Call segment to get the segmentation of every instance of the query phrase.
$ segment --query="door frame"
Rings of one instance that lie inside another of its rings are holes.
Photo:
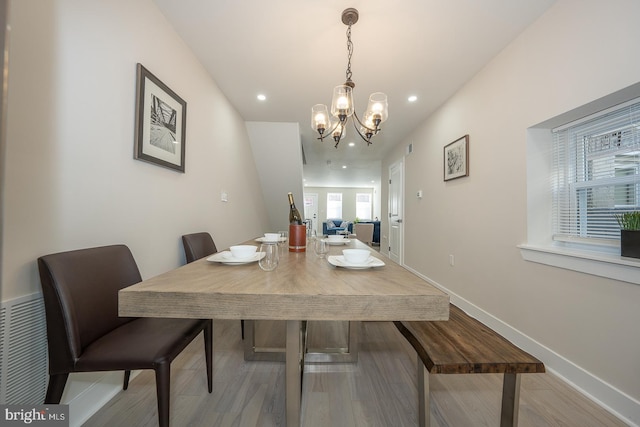
[[[403,265],[404,244],[404,196],[404,163],[403,158],[389,165],[388,198],[388,231],[389,241],[388,239],[389,250],[388,254],[389,258]],[[392,228],[392,202],[393,198],[392,191],[393,187],[397,189],[398,219],[400,220],[398,224],[397,243],[397,257],[392,256],[391,250],[393,237]],[[400,182],[396,185],[391,183],[394,172],[397,172],[397,178]]]
[[[0,211],[4,212],[5,175],[6,136],[8,102],[7,94],[9,70],[8,66],[9,52],[9,39],[10,35],[9,12],[11,0],[0,0],[0,71],[2,74],[0,77]],[[0,225],[0,260],[3,255],[2,251],[4,235],[3,222]],[[2,273],[2,262],[0,262],[0,276]]]

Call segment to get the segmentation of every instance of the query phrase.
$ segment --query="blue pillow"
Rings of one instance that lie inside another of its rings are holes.
[[[331,221],[327,221],[327,227],[328,229],[335,228],[335,224]]]

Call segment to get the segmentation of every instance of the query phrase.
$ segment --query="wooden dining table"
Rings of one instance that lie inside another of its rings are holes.
[[[331,245],[326,258],[317,257],[310,244],[306,252],[296,253],[281,249],[278,267],[272,271],[263,271],[256,262],[231,265],[209,261],[204,258],[123,289],[119,293],[119,315],[124,316],[141,317],[282,320],[286,321],[285,382],[286,421],[288,427],[298,427],[301,423],[301,388],[304,365],[304,324],[310,320],[379,321],[432,321],[447,320],[449,315],[449,296],[430,283],[373,250],[361,242],[352,238],[349,243]],[[355,269],[337,267],[331,264],[328,257],[342,255],[342,250],[347,248],[369,249],[373,257],[383,260],[385,265],[373,268]],[[259,242],[252,240],[244,243],[259,246]]]

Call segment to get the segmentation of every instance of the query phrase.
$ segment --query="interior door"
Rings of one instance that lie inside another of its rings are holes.
[[[403,201],[402,197],[403,183],[403,163],[400,161],[391,165],[389,169],[389,253],[390,259],[402,265],[403,231],[403,225],[402,221],[403,213]]]
[[[304,193],[304,218],[312,220],[312,229],[315,229],[319,235],[322,233],[322,230],[318,231],[318,193]]]

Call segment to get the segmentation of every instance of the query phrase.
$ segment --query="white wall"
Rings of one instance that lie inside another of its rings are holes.
[[[20,0],[12,2],[8,119],[3,221],[2,299],[6,300],[40,291],[35,258],[44,254],[91,246],[124,243],[131,247],[144,279],[176,267],[185,261],[180,236],[188,232],[210,231],[220,249],[260,234],[267,228],[266,212],[244,122],[150,0],[119,0],[105,1],[59,0],[55,1]],[[187,102],[186,145],[186,170],[184,174],[133,159],[136,62],[141,63]],[[229,194],[229,203],[219,202],[222,188]]]
[[[290,210],[287,195],[290,191],[293,195],[296,206],[302,213],[303,209],[303,182],[302,153],[299,127],[298,123],[258,122],[245,122],[260,179],[261,189],[265,202],[268,215],[268,227],[262,232],[276,232],[282,230],[288,230],[289,224],[288,218]]]
[[[181,234],[201,230],[210,231],[220,248],[251,237],[262,228],[264,204],[244,122],[153,4],[149,0],[97,2],[63,0],[52,2],[22,0],[12,3],[12,15],[6,176],[3,299],[39,291],[35,260],[38,255],[79,247],[120,242],[130,245],[145,278],[179,265],[182,261]],[[187,101],[186,174],[180,173],[133,159],[135,72],[138,61]],[[220,202],[220,189],[225,189],[229,195],[229,203]]]
[[[413,142],[414,152],[405,158],[405,262],[407,266],[447,289],[456,301],[476,310],[497,325],[521,337],[523,345],[542,357],[549,368],[558,372],[629,420],[640,424],[640,342],[637,335],[640,322],[640,287],[634,285],[524,261],[516,245],[527,242],[527,185],[526,132],[529,127],[637,82],[640,78],[640,56],[634,55],[640,35],[640,2],[633,0],[559,0],[556,4],[408,137],[383,162],[383,183],[388,179],[388,165],[403,157],[406,144]],[[444,183],[442,176],[442,146],[470,133],[470,176]],[[422,201],[412,196],[419,188],[425,192]],[[455,255],[455,267],[449,265],[449,254]],[[383,187],[383,201],[388,190]]]

